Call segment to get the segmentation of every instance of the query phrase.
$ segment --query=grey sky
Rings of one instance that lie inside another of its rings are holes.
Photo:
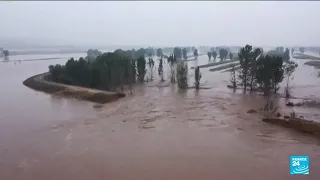
[[[0,6],[0,20],[2,24],[0,30],[0,38],[39,42],[81,45],[156,45],[162,46],[187,45],[243,45],[247,43],[259,46],[280,45],[320,45],[320,2],[219,2],[198,2],[194,1],[182,2],[170,2],[166,1],[158,2],[74,2],[11,2],[1,1]]]

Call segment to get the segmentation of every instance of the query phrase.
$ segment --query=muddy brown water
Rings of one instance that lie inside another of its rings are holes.
[[[60,60],[25,62],[21,64],[6,63],[0,64],[0,77],[2,84],[0,92],[0,180],[71,180],[105,179],[124,180],[142,179],[155,180],[165,179],[169,180],[218,179],[246,179],[262,180],[277,179],[281,180],[290,179],[318,179],[320,175],[320,151],[319,140],[311,136],[273,125],[262,122],[259,114],[246,114],[247,109],[262,107],[264,101],[262,97],[254,94],[243,95],[240,91],[235,93],[226,88],[230,74],[217,72],[210,73],[202,69],[203,75],[202,84],[213,88],[196,92],[191,89],[186,92],[178,91],[175,86],[160,87],[135,86],[134,94],[99,108],[95,108],[93,103],[58,97],[31,90],[23,85],[22,81],[31,76],[46,71],[49,64],[64,63],[65,59]],[[289,174],[289,155],[310,155],[310,174],[298,177]],[[299,78],[295,78],[297,94],[311,85],[306,82],[299,86]],[[316,96],[311,89],[305,97]],[[275,103],[281,106],[284,100],[278,99]],[[193,71],[189,70],[191,80]]]

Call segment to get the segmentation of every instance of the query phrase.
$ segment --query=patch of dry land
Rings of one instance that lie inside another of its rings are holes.
[[[296,53],[294,56],[294,58],[299,59],[307,59],[316,60],[320,60],[320,57],[317,57],[305,54],[301,53]]]
[[[303,64],[306,64],[304,65],[314,66],[314,67],[319,69],[320,67],[320,61],[314,60],[316,61],[309,61]]]
[[[266,122],[273,124],[276,124],[285,127],[294,129],[298,131],[315,135],[319,136],[320,134],[320,124],[316,122],[302,119],[300,118],[291,118],[287,119],[283,118],[264,118],[263,121]]]
[[[110,92],[93,89],[75,86],[67,85],[59,83],[57,83],[46,80],[49,75],[48,73],[42,73],[44,74],[39,74],[31,77],[27,79],[23,82],[24,85],[35,90],[56,95],[60,95],[78,99],[90,101],[98,103],[105,103],[117,100],[118,99],[125,96],[125,94],[123,93]]]

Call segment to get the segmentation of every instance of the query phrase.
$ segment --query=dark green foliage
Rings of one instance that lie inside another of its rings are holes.
[[[238,56],[239,56],[240,65],[241,69],[239,69],[239,77],[241,80],[244,87],[244,91],[246,91],[247,86],[249,79],[250,64],[252,59],[252,46],[248,45],[244,46],[246,47],[241,48]]]
[[[150,74],[150,80],[153,81],[153,76],[154,64],[154,60],[151,58],[148,59],[148,63]]]
[[[179,61],[177,65],[177,71],[176,78],[178,83],[178,87],[181,89],[187,89],[188,85],[188,68],[187,63],[183,61]]]
[[[174,56],[178,59],[181,59],[182,57],[182,52],[181,48],[177,47],[175,47],[173,52]]]
[[[298,66],[298,64],[293,61],[287,61],[286,63],[285,61],[284,67],[284,71],[286,82],[286,86],[285,91],[287,99],[288,98],[290,97],[290,90],[289,83],[290,79],[293,79],[292,75],[295,70]]]
[[[233,58],[233,53],[229,52],[229,57],[231,61]]]
[[[284,47],[276,47],[276,51],[283,53],[284,51]]]
[[[159,61],[158,73],[161,78],[162,83],[164,81],[163,76],[163,60],[162,57]]]
[[[157,51],[157,57],[161,57],[162,59],[163,53],[163,52],[161,48],[158,48]]]
[[[137,71],[138,79],[140,82],[144,82],[144,78],[146,73],[146,62],[145,58],[141,56],[141,58],[140,56],[137,60]]]
[[[270,90],[273,88],[275,93],[276,93],[278,89],[278,85],[283,79],[283,72],[284,74],[283,67],[283,61],[281,57],[276,57],[267,55],[265,56],[261,56],[257,61],[257,66],[256,79],[258,83],[264,94],[264,95],[268,95]]]
[[[250,91],[252,91],[253,90],[255,85],[256,85],[256,79],[255,75],[256,77],[257,65],[257,59],[261,54],[262,52],[260,48],[256,48],[251,54],[251,56],[252,56],[250,61],[249,68],[250,84]]]
[[[91,57],[96,58],[98,56],[102,55],[102,54],[99,50],[95,49],[96,50],[90,49],[87,51],[87,57]]]
[[[231,82],[234,89],[236,89],[237,85],[237,81],[236,77],[235,66],[232,66],[231,73],[231,77],[230,82]]]
[[[217,56],[218,55],[216,51],[213,50],[212,52],[212,56],[214,59],[215,61]]]
[[[184,60],[187,60],[188,56],[187,55],[188,52],[186,48],[182,48],[184,49],[182,51]]]
[[[208,52],[207,55],[209,59],[210,62],[212,55],[212,53],[211,52]]]
[[[305,51],[304,47],[300,47],[299,50],[301,53],[304,53]]]
[[[221,48],[220,50],[219,48],[219,53],[221,61],[225,60],[226,59],[228,54],[228,50],[227,50],[223,48]]]
[[[199,90],[200,82],[201,77],[202,79],[202,74],[200,73],[200,69],[201,68],[197,67],[195,69],[195,86],[196,90]]]
[[[10,56],[9,55],[9,51],[7,50],[3,50],[3,53],[4,57]]]
[[[145,48],[146,54],[150,57],[151,57],[155,55],[155,52],[154,48],[150,47],[149,46],[146,50]]]
[[[198,51],[199,50],[195,49],[194,48],[193,53],[196,59],[198,58]]]
[[[167,62],[168,60],[169,66],[170,64],[171,76],[171,82],[174,83],[175,83],[176,79],[175,75],[175,71],[177,60],[177,59],[173,54],[169,56]]]
[[[286,49],[283,56],[283,61],[286,62],[290,60],[290,51],[287,47]]]
[[[82,57],[77,61],[72,58],[68,60],[65,66],[55,65],[57,66],[49,66],[49,71],[51,75],[52,80],[56,82],[93,88],[97,89],[110,90],[114,90],[119,87],[121,87],[125,84],[130,84],[135,81],[136,74],[135,69],[135,61],[119,51],[115,53],[105,53],[99,56],[92,62],[85,61]]]
[[[138,49],[140,50],[135,51],[135,56],[136,58],[141,57],[145,57],[146,53],[147,53],[145,49],[143,48]]]

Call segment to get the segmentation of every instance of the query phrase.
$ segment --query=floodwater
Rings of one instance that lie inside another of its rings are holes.
[[[22,81],[33,75],[47,71],[49,64],[63,63],[67,60],[62,58],[57,60],[21,62],[21,64],[7,63],[0,63],[0,80],[2,84],[0,92],[0,179],[7,180],[86,180],[90,179],[131,180],[137,179],[162,180],[227,179],[265,180],[276,179],[282,180],[301,179],[310,179],[315,180],[320,177],[320,141],[314,137],[291,130],[262,122],[259,115],[245,113],[250,109],[263,107],[263,97],[253,94],[244,95],[240,92],[233,93],[227,86],[229,77],[229,73],[209,72],[208,68],[200,69],[203,74],[202,85],[213,88],[200,90],[198,93],[191,89],[186,92],[179,92],[175,86],[163,87],[151,87],[145,86],[135,87],[133,95],[105,105],[101,108],[93,108],[94,103],[58,97],[31,90],[23,85]],[[310,174],[298,177],[294,177],[289,174],[289,155],[308,155],[310,159]],[[294,78],[295,87],[310,86],[307,82],[299,86],[300,78]],[[312,67],[301,67],[301,71],[311,71]],[[199,61],[207,61],[207,56],[200,56]],[[192,85],[193,69],[189,71]],[[300,90],[294,90],[295,97],[299,95]],[[281,104],[282,99],[275,102]],[[308,79],[313,80],[312,77],[308,75]],[[296,74],[303,73],[297,70]],[[189,67],[193,66],[191,61]]]

